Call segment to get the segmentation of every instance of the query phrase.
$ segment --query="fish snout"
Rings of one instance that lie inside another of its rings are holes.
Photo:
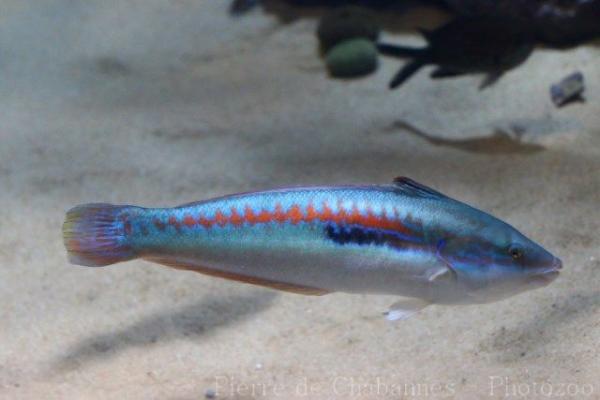
[[[533,283],[544,286],[552,282],[558,277],[563,266],[562,262],[559,258],[554,258],[551,265],[539,270],[532,275],[528,278],[528,282]]]
[[[557,271],[563,268],[563,264],[561,260],[559,258],[555,258],[552,266],[553,270],[555,270]]]
[[[563,266],[562,262],[559,258],[555,257],[552,263],[551,267],[543,271],[541,275],[542,279],[547,282],[551,282],[558,277]]]

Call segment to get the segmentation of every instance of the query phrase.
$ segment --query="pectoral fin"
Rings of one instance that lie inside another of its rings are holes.
[[[389,311],[385,313],[386,319],[389,321],[394,321],[403,320],[407,319],[413,315],[429,305],[430,303],[425,300],[414,298],[400,300],[391,305]]]
[[[427,277],[428,282],[433,282],[441,280],[441,279],[454,278],[454,272],[449,268],[445,266],[429,271],[429,272],[426,277]]]
[[[442,253],[447,243],[446,239],[442,239],[438,241],[436,252],[436,255],[440,261],[445,265],[432,271],[428,277],[429,282],[433,282],[441,278],[451,278],[455,280],[457,279],[457,274],[453,267],[444,257]]]

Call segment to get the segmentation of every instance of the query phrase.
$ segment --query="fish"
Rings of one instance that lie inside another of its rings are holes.
[[[284,188],[230,195],[169,208],[146,208],[137,206],[96,203],[77,206],[68,211],[63,226],[63,238],[70,262],[77,265],[99,267],[136,259],[142,259],[174,268],[305,295],[323,295],[335,292],[400,296],[400,300],[392,305],[386,315],[389,320],[405,319],[432,304],[445,305],[478,304],[497,301],[528,290],[548,285],[557,277],[562,266],[562,261],[505,222],[406,177],[398,177],[390,184],[352,185]]]
[[[577,46],[594,39],[600,37],[600,0],[570,0],[566,1],[546,0],[442,0],[456,15],[479,17],[489,16],[506,18],[512,24],[524,24],[531,28],[537,41],[547,46],[555,48],[568,48]]]
[[[235,0],[230,4],[229,14],[233,16],[238,16],[246,13],[250,11],[256,7],[260,4],[260,0]]]
[[[405,82],[424,66],[429,65],[438,66],[430,75],[433,79],[456,77],[467,74],[482,73],[486,75],[479,88],[483,89],[493,84],[507,71],[524,63],[534,50],[535,41],[530,31],[520,24],[502,18],[488,17],[458,17],[439,28],[431,31],[423,29],[419,30],[427,42],[427,46],[422,48],[407,47],[383,43],[378,43],[378,49],[381,54],[398,58],[408,58],[412,60],[400,69],[390,82],[389,89],[395,89]]]
[[[564,1],[550,0],[423,0],[415,2],[409,2],[397,0],[233,0],[230,10],[230,14],[239,15],[261,4],[266,12],[273,13],[289,23],[305,14],[293,10],[297,7],[338,7],[348,5],[353,5],[372,9],[390,16],[394,14],[401,15],[410,7],[424,6],[437,8],[456,17],[488,18],[492,17],[505,19],[506,25],[497,27],[503,32],[510,31],[516,23],[530,28],[535,40],[545,46],[560,49],[575,47],[600,37],[600,0],[568,0]]]

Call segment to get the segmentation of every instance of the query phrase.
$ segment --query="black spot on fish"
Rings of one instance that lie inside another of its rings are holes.
[[[401,250],[412,249],[425,249],[428,245],[420,235],[414,236],[409,236],[399,232],[366,227],[358,225],[346,225],[330,224],[325,227],[325,234],[327,238],[339,245],[345,245],[352,244],[368,246],[370,245],[381,246],[387,246]]]
[[[367,228],[355,225],[349,226],[342,226],[333,224],[329,224],[325,229],[326,236],[337,244],[344,245],[348,244],[369,245],[383,245],[387,242],[386,233],[377,229]]]

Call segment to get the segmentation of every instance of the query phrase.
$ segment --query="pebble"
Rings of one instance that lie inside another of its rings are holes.
[[[558,83],[551,86],[550,91],[551,98],[553,102],[557,107],[561,107],[573,101],[582,100],[582,95],[585,89],[584,82],[584,75],[580,72],[576,72],[566,77]]]
[[[327,52],[325,59],[328,70],[331,76],[341,78],[348,78],[365,76],[373,72],[377,69],[378,61],[378,54],[375,46],[371,41],[364,39],[351,39],[337,45]]]

